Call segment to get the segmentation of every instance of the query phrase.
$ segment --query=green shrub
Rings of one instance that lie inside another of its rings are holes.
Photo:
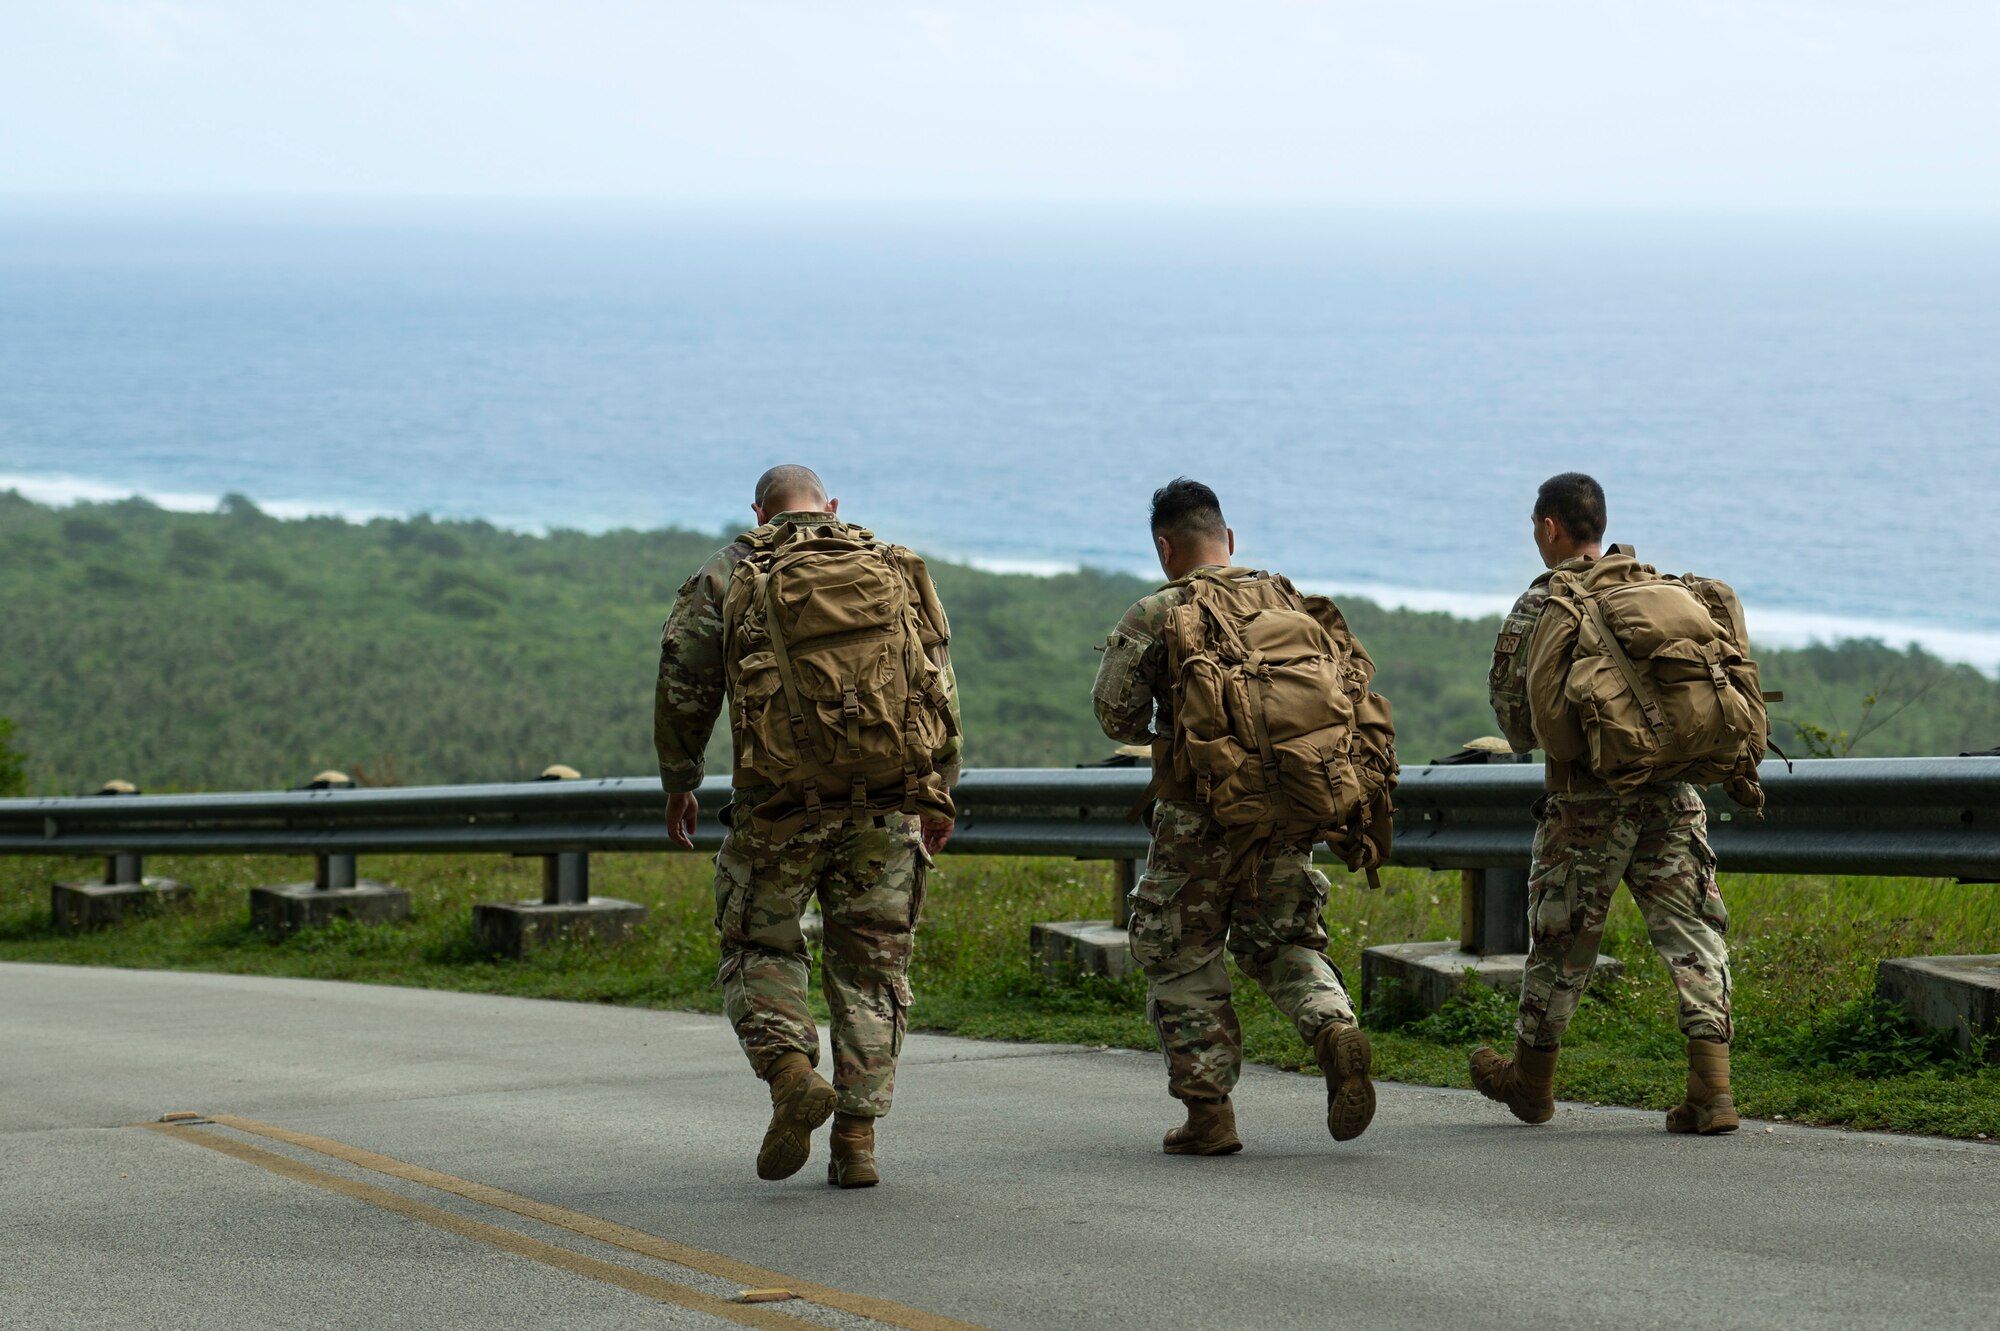
[[[1759,1046],[1788,1065],[1805,1070],[1831,1068],[1870,1078],[1905,1075],[1929,1068],[1969,1068],[1974,1062],[1956,1046],[1952,1032],[1917,1025],[1901,1007],[1871,995],[1854,998],[1792,1027],[1762,1035]]]

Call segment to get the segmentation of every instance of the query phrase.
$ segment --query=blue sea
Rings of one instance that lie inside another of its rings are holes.
[[[1556,470],[1590,470],[1611,493],[1611,536],[1669,570],[1697,569],[1737,584],[1765,641],[1876,635],[2000,668],[2000,221],[942,208],[702,208],[368,203],[36,206],[0,204],[0,486],[58,503],[133,494],[191,509],[243,492],[273,511],[478,517],[524,529],[681,525],[713,530],[744,521],[754,476],[777,460],[817,466],[854,519],[936,555],[1029,572],[1084,565],[1150,571],[1146,503],[1152,487],[1185,472],[1218,488],[1246,561],[1286,570],[1310,586],[1471,615],[1500,609],[1538,569],[1527,526],[1535,484]]]

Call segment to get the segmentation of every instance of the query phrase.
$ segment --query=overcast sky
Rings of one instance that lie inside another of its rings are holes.
[[[2000,0],[1164,0],[889,3],[865,0],[0,0],[0,193],[16,195],[314,193],[738,199],[971,199],[2000,213]]]

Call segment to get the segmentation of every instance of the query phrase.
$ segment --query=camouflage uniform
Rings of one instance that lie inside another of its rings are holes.
[[[1728,1042],[1732,1039],[1724,906],[1706,833],[1706,814],[1699,790],[1683,782],[1663,783],[1628,796],[1613,792],[1579,763],[1549,762],[1546,769],[1548,793],[1539,804],[1529,888],[1530,949],[1520,1001],[1517,1035],[1533,1048],[1557,1049],[1593,970],[1612,897],[1621,879],[1627,884],[1679,994],[1679,1025],[1688,1038]],[[1567,656],[1573,627],[1553,624],[1554,637],[1536,635],[1549,595],[1550,574],[1544,574],[1517,600],[1496,641],[1489,691],[1498,724],[1517,752],[1528,752],[1538,745],[1530,677],[1551,678],[1552,671],[1531,671],[1531,657]],[[1559,565],[1564,570],[1588,567],[1582,556]]]
[[[911,996],[907,973],[929,860],[921,845],[918,819],[904,815],[828,820],[775,840],[747,817],[724,816],[731,824],[715,862],[716,924],[722,945],[719,973],[726,1011],[754,1068],[762,1076],[781,1054],[796,1050],[818,1065],[821,1044],[806,1002],[809,956],[799,923],[803,910],[817,896],[824,920],[822,989],[832,1016],[833,1076],[841,1113],[872,1118],[887,1114]],[[663,631],[655,704],[655,733],[662,783],[669,792],[693,791],[703,780],[703,754],[726,697],[722,607],[731,572],[751,550],[741,539],[722,549],[683,585]],[[953,736],[934,758],[948,785],[958,777],[957,695],[947,651],[936,652],[954,721]],[[753,808],[778,793],[738,766],[733,810]],[[786,513],[770,524],[835,521],[822,513]]]
[[[1188,1101],[1228,1096],[1241,1073],[1242,1040],[1223,957],[1224,947],[1291,1021],[1308,1047],[1329,1022],[1354,1023],[1354,1011],[1339,973],[1326,954],[1325,913],[1328,879],[1310,864],[1310,845],[1280,848],[1268,856],[1253,883],[1226,881],[1228,854],[1220,829],[1188,792],[1166,791],[1154,806],[1148,868],[1130,895],[1129,948],[1149,981],[1148,1013],[1165,1053],[1171,1095]],[[1186,601],[1185,589],[1171,585],[1135,603],[1109,637],[1092,695],[1102,730],[1115,741],[1154,744],[1156,774],[1165,775],[1166,744],[1173,732],[1163,628],[1167,612]],[[1332,610],[1324,598],[1308,598],[1309,608]]]

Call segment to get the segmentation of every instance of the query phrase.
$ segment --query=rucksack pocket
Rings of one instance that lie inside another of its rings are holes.
[[[1230,738],[1231,730],[1228,707],[1225,701],[1228,684],[1223,671],[1213,659],[1206,656],[1196,656],[1185,663],[1177,680],[1175,718],[1185,734],[1192,739],[1213,741]]]
[[[1275,802],[1271,812],[1294,826],[1325,828],[1338,826],[1367,798],[1359,775],[1347,752],[1346,732],[1322,732],[1318,735],[1280,742],[1273,747],[1278,760],[1282,803]]]
[[[747,654],[737,666],[736,681],[730,692],[731,707],[737,710],[732,724],[739,743],[747,750],[737,755],[739,765],[778,777],[782,773],[771,771],[772,766],[789,767],[779,756],[794,752],[797,747],[793,741],[788,708],[783,696],[783,686],[773,652],[763,651]]]
[[[1616,664],[1607,656],[1588,656],[1577,659],[1571,666],[1564,688],[1565,697],[1575,706],[1588,750],[1591,770],[1606,781],[1613,781],[1620,772],[1650,764],[1657,751],[1657,739]]]
[[[1185,735],[1179,752],[1185,755],[1190,770],[1185,775],[1199,783],[1205,779],[1208,790],[1208,807],[1215,820],[1224,826],[1261,821],[1268,802],[1261,765],[1256,756],[1231,735],[1211,740]]]

